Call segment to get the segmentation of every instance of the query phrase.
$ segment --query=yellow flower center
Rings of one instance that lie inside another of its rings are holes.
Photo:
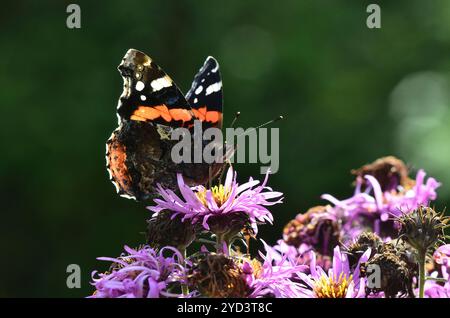
[[[213,198],[216,203],[219,207],[222,206],[224,202],[226,202],[229,197],[231,193],[231,188],[226,188],[221,184],[218,186],[213,186],[210,190]],[[203,189],[203,190],[196,193],[197,198],[201,201],[204,206],[207,206],[207,202],[206,197],[208,189]]]
[[[349,286],[352,281],[352,274],[348,277],[342,273],[341,273],[338,278],[334,277],[329,277],[324,275],[315,283],[314,290],[315,293],[318,298],[345,298]]]
[[[252,259],[251,262],[251,266],[253,270],[253,274],[255,277],[256,278],[260,278],[262,273],[263,273],[263,268],[261,262],[255,259]]]

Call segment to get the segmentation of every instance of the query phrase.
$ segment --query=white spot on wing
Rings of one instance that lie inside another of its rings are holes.
[[[197,103],[198,101],[198,99],[196,97],[194,100],[194,103]]]
[[[120,188],[118,184],[113,180],[111,180],[116,189],[116,192],[119,193],[120,192]],[[112,179],[112,176],[111,177]]]
[[[124,198],[136,200],[136,197],[126,194],[120,194],[120,196]]]
[[[141,95],[140,98],[143,102],[144,101],[146,100],[146,96],[145,95]]]
[[[113,178],[112,171],[108,168],[107,167],[107,171],[109,175],[109,179],[112,180]],[[117,190],[117,186],[115,182],[112,183],[116,186],[116,188]]]
[[[154,91],[158,91],[166,87],[168,87],[172,86],[172,82],[170,78],[167,75],[163,77],[153,80],[150,84]]]
[[[206,88],[206,92],[205,94],[206,96],[215,92],[219,92],[222,87],[222,83],[221,81],[213,84],[212,84]]]
[[[135,89],[138,91],[142,91],[144,89],[145,85],[142,81],[138,81],[135,86]]]
[[[195,91],[196,96],[197,95],[199,94],[203,91],[203,87],[201,84]]]

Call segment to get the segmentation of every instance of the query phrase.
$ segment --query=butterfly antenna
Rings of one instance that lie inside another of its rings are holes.
[[[208,188],[211,189],[212,185],[212,169],[210,165],[208,168]]]
[[[236,137],[238,137],[249,134],[250,133],[258,129],[271,124],[283,119],[284,117],[281,115],[267,122],[256,127],[241,134]]]
[[[219,184],[222,184],[223,177],[225,172],[230,165],[231,167],[231,160],[229,159],[227,159],[225,164],[222,168],[219,178]]]
[[[231,128],[234,127],[235,122],[236,122],[239,117],[241,113],[238,111],[238,113],[237,111],[233,120],[230,125]]]

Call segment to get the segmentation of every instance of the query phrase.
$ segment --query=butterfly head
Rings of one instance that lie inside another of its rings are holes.
[[[122,61],[118,67],[119,71],[123,77],[129,77],[139,79],[142,77],[143,72],[146,67],[150,66],[152,61],[151,58],[144,53],[140,51],[133,49],[129,49],[123,58]]]

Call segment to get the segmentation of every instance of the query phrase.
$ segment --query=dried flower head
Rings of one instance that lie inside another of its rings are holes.
[[[283,237],[286,243],[293,246],[298,247],[302,244],[308,244],[323,255],[327,255],[331,256],[333,253],[333,249],[338,243],[340,239],[340,225],[335,214],[332,210],[330,206],[317,206],[312,208],[311,208],[304,214],[297,215],[295,219],[291,220],[285,227],[283,231]]]
[[[370,247],[371,253],[370,257],[372,257],[379,249],[383,244],[383,242],[379,236],[372,232],[364,232],[355,239],[354,242],[349,245],[345,250],[348,255],[350,267],[353,268],[356,266],[358,260],[360,259],[361,255],[365,253]]]
[[[450,218],[445,216],[443,212],[439,213],[430,207],[421,206],[410,213],[405,213],[396,219],[400,224],[400,229],[399,233],[400,237],[418,251],[426,253],[431,248],[443,242],[444,237],[444,231]]]
[[[168,211],[162,211],[162,212],[148,220],[147,230],[146,235],[148,244],[154,248],[158,248],[162,246],[173,246],[181,250],[184,249],[192,243],[196,236],[195,226],[188,222],[182,222],[180,216],[174,216]]]
[[[225,241],[229,242],[241,232],[248,228],[252,228],[250,220],[247,214],[243,212],[237,212],[239,213],[224,214],[214,215],[209,218],[208,223],[211,232]]]
[[[346,252],[349,256],[351,269],[356,264],[355,259],[357,260],[362,253],[368,249],[372,250],[368,261],[360,265],[359,269],[362,276],[366,278],[369,267],[375,265],[379,267],[381,276],[381,281],[379,286],[366,286],[367,293],[376,293],[383,291],[386,297],[394,297],[399,293],[405,295],[411,295],[412,286],[414,277],[417,273],[418,269],[416,261],[416,256],[410,246],[400,241],[383,242],[382,239],[375,234],[370,232],[365,232],[358,237],[352,244],[347,247]]]
[[[187,278],[189,286],[198,291],[203,296],[215,298],[240,298],[245,297],[248,293],[248,289],[244,274],[240,266],[231,258],[223,254],[209,253],[200,253],[192,262],[192,267],[189,269]]]
[[[370,185],[365,181],[364,176],[369,175],[373,176],[379,183],[382,191],[386,191],[397,190],[398,186],[402,186],[404,188],[410,188],[414,185],[414,181],[408,177],[409,172],[407,167],[403,161],[393,156],[386,156],[378,159],[372,163],[364,165],[361,168],[352,170],[351,173],[359,178],[363,181],[363,186],[366,187]]]
[[[370,286],[369,283],[366,287],[366,294],[373,293],[384,292],[385,298],[392,298],[397,296],[398,294],[403,295],[413,296],[412,285],[412,275],[410,274],[410,270],[405,262],[399,256],[394,253],[386,252],[375,254],[370,260],[360,265],[360,270],[361,276],[365,277],[370,267],[377,266],[380,270],[380,286]]]

